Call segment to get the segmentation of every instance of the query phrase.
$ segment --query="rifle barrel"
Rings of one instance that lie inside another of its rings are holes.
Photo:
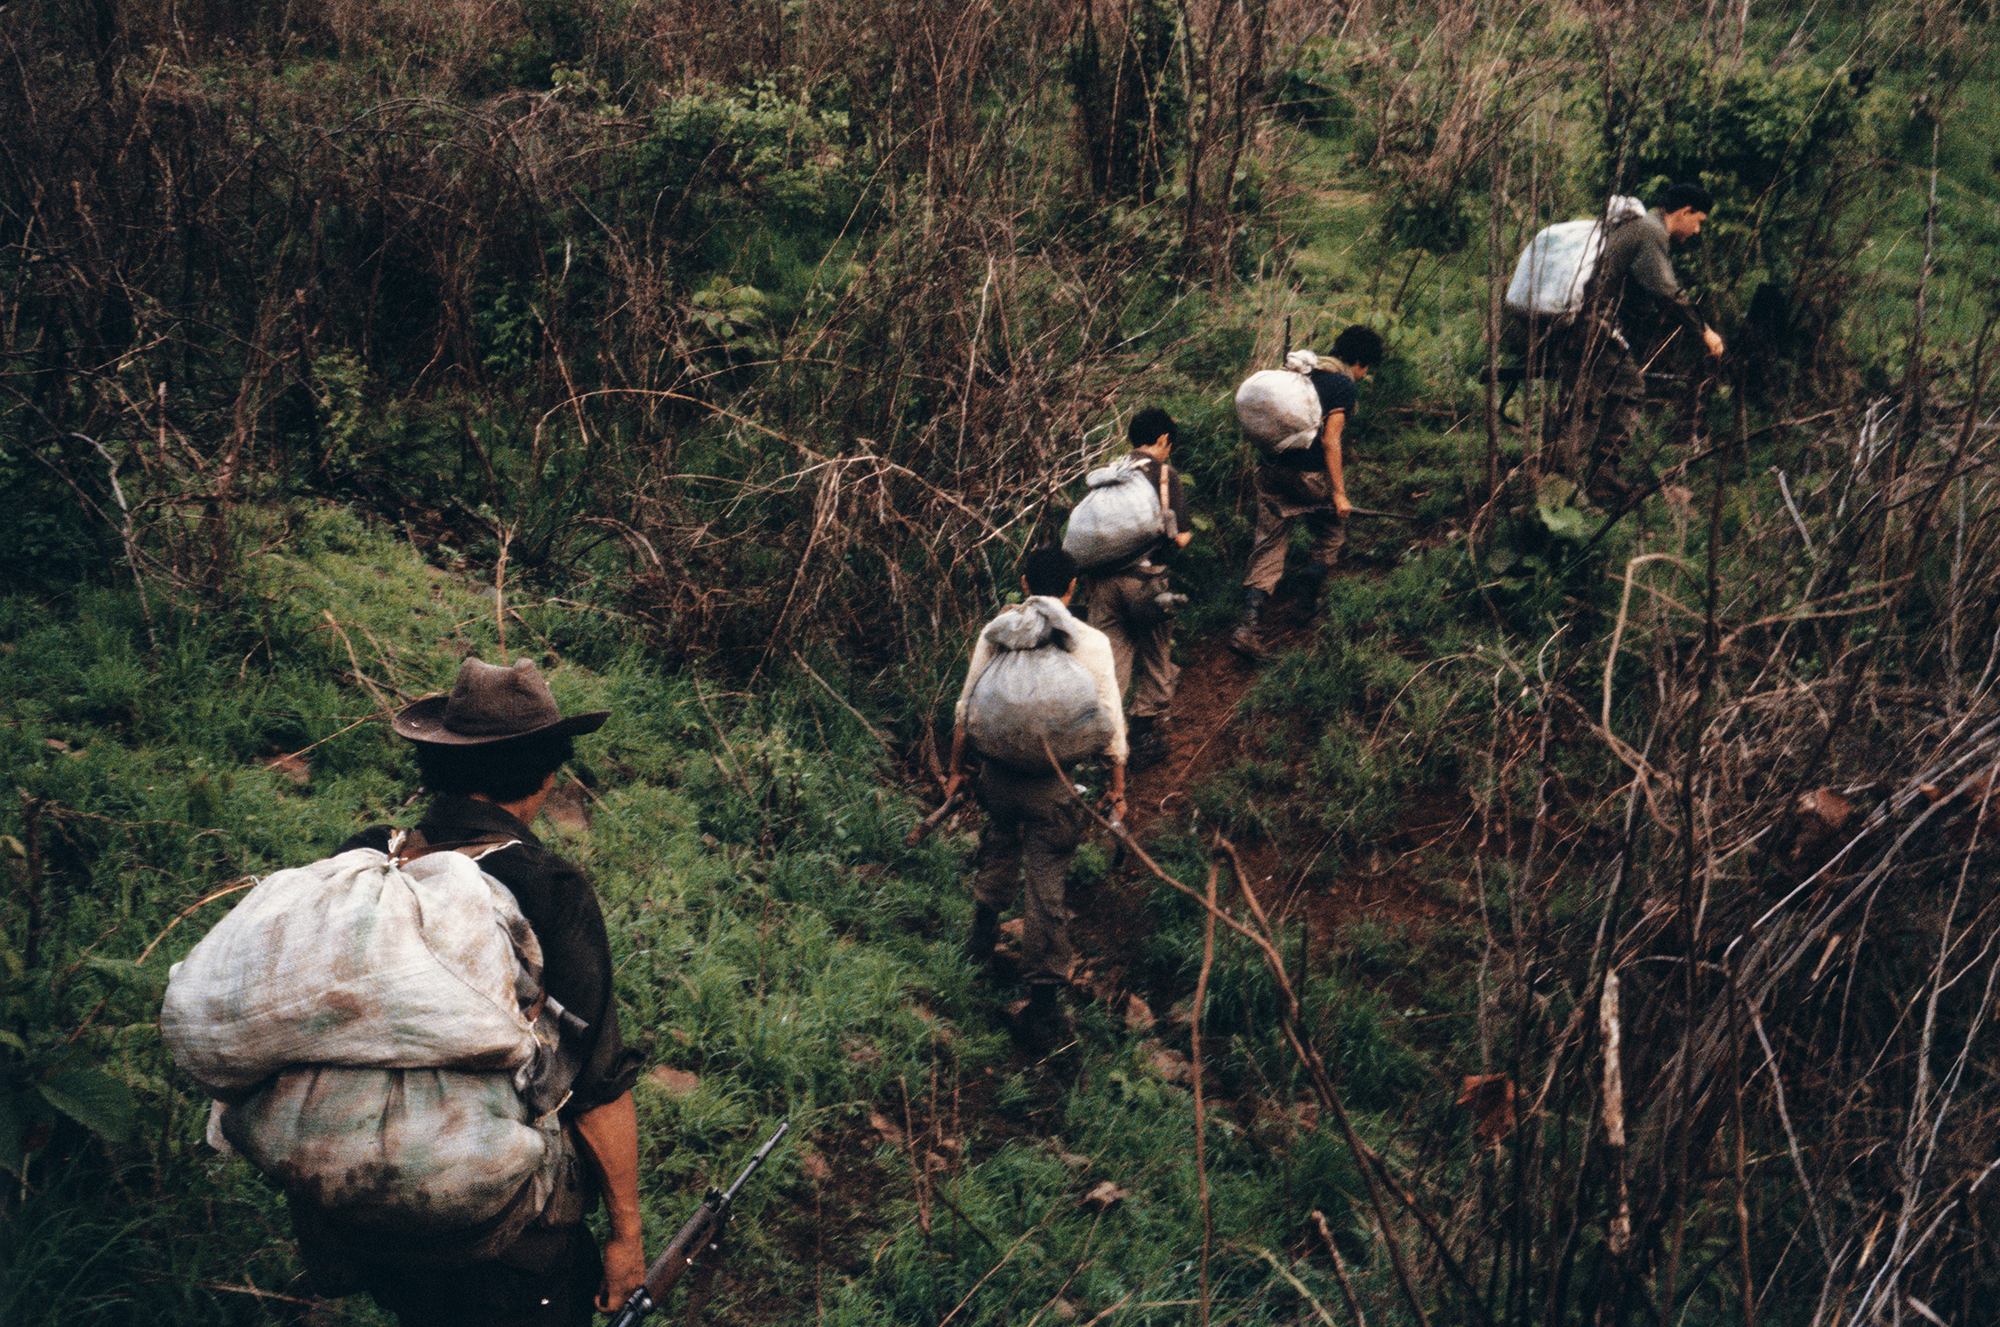
[[[746,1183],[790,1129],[789,1120],[781,1122],[775,1131],[751,1157],[726,1192],[711,1188],[693,1213],[649,1267],[642,1285],[627,1299],[608,1327],[635,1327],[664,1299],[665,1295],[691,1263],[695,1253],[707,1245],[730,1216],[733,1203]]]

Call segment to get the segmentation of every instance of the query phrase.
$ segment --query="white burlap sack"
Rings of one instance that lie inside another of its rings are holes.
[[[558,1180],[556,1163],[563,1159],[560,1125],[554,1118],[533,1122],[508,1073],[308,1066],[286,1070],[244,1100],[222,1108],[213,1122],[227,1142],[287,1193],[344,1224],[420,1240],[481,1225],[521,1198],[505,1229],[481,1232],[497,1249],[544,1207]]]
[[[1283,451],[1305,447],[1314,442],[1323,417],[1318,394],[1307,375],[1318,366],[1317,356],[1312,351],[1296,351],[1287,356],[1286,368],[1254,372],[1239,386],[1234,399],[1240,426],[1251,440],[1266,450]]]
[[[1644,214],[1644,204],[1636,198],[1615,195],[1608,203],[1605,219],[1583,219],[1553,224],[1539,231],[1520,255],[1503,301],[1508,309],[1525,315],[1556,316],[1580,311],[1586,288],[1603,247],[1606,223],[1618,223]]]
[[[1025,773],[1048,773],[1050,752],[1064,766],[1102,752],[1112,738],[1113,722],[1099,701],[1096,681],[1088,667],[1069,654],[1067,631],[1076,621],[1054,601],[1038,600],[1004,609],[981,633],[997,652],[975,682],[966,707],[967,734],[981,755]]]
[[[460,852],[434,852],[400,867],[379,850],[358,849],[266,877],[172,970],[159,1025],[175,1062],[215,1097],[234,1097],[291,1065],[316,1064],[393,1068],[522,1069],[532,1062],[538,1044],[521,999],[532,998],[542,965],[539,945],[511,893]]]
[[[1086,478],[1087,492],[1070,515],[1061,547],[1087,572],[1119,567],[1143,554],[1165,531],[1165,515],[1157,486],[1145,475],[1143,462],[1128,456],[1108,466],[1091,471]]]

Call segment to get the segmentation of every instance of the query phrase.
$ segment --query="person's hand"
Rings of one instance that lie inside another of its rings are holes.
[[[1352,510],[1352,506],[1345,494],[1339,494],[1334,497],[1334,507],[1338,515],[1344,519],[1349,516]]]
[[[1703,333],[1704,342],[1711,356],[1719,357],[1724,353],[1725,343],[1719,334],[1712,328],[1705,327]]]
[[[604,1270],[596,1300],[597,1311],[608,1314],[616,1312],[643,1282],[646,1270],[642,1240],[638,1234],[622,1237],[614,1233],[607,1241],[603,1254]]]

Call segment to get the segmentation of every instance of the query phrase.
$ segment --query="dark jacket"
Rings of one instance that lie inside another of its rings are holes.
[[[1656,342],[1668,320],[1679,322],[1698,338],[1706,325],[1678,281],[1669,256],[1670,239],[1662,213],[1654,210],[1611,227],[1586,290],[1585,309],[1604,318],[1634,345]]]

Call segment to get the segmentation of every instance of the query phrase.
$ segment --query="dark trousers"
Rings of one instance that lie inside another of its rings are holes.
[[[594,1301],[603,1271],[600,1252],[586,1226],[579,1224],[561,1228],[532,1230],[500,1257],[467,1266],[437,1269],[368,1268],[363,1271],[367,1292],[405,1327],[590,1327],[594,1319]]]
[[[1253,472],[1257,506],[1253,544],[1243,585],[1270,594],[1282,578],[1294,519],[1303,517],[1313,539],[1308,561],[1322,576],[1334,566],[1346,539],[1346,519],[1335,510],[1330,479],[1323,468],[1302,471],[1269,462],[1259,464]]]
[[[1617,329],[1602,317],[1584,319],[1565,333],[1558,356],[1561,391],[1558,443],[1561,469],[1580,464],[1580,478],[1586,481],[1601,462],[1616,467],[1641,419],[1645,395],[1644,375],[1638,360]]]
[[[1023,908],[1023,978],[1030,983],[1060,983],[1068,981],[1073,960],[1068,931],[1071,915],[1065,901],[1065,879],[1069,863],[1082,837],[1088,816],[1063,775],[1047,774],[1024,775],[990,760],[981,762],[976,795],[987,817],[978,848],[973,892],[978,903],[1001,913],[1010,909],[1025,877]]]
[[[1180,670],[1170,656],[1174,619],[1159,609],[1156,598],[1170,589],[1165,571],[1150,575],[1136,570],[1128,570],[1101,577],[1093,583],[1088,600],[1088,623],[1105,633],[1111,644],[1119,687],[1131,718],[1157,718],[1168,713]]]

